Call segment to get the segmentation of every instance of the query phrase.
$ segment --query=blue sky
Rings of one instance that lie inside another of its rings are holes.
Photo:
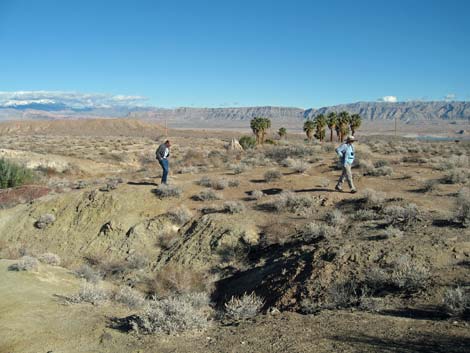
[[[185,106],[234,106],[271,105],[294,106],[307,108],[359,101],[374,101],[385,96],[397,97],[399,101],[419,99],[440,100],[449,94],[451,99],[470,100],[470,0],[430,0],[306,1],[231,0],[103,1],[0,0],[0,91],[60,91],[148,97],[147,104],[166,107]]]

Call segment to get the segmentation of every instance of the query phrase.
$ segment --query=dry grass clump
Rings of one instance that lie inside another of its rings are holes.
[[[419,263],[413,262],[407,258],[403,260],[398,262],[395,267],[391,275],[392,283],[396,285],[400,289],[410,292],[414,292],[419,290],[425,288],[429,281],[430,277],[430,273],[428,269]]]
[[[462,188],[459,192],[456,201],[456,214],[455,212],[457,222],[461,223],[465,227],[470,227],[470,188]]]
[[[214,191],[210,189],[206,190],[204,190],[197,194],[192,196],[192,199],[196,201],[204,201],[215,200],[219,200],[223,199],[223,196],[221,194]]]
[[[173,185],[161,184],[155,190],[155,194],[161,198],[168,198],[173,197],[177,198],[181,196],[182,192],[182,190],[178,187]]]
[[[280,163],[282,166],[290,168],[295,172],[300,174],[305,172],[308,168],[308,164],[302,160],[299,160],[291,158],[287,158]]]
[[[354,219],[362,221],[369,221],[374,220],[378,218],[378,214],[374,211],[370,209],[360,209],[356,211],[354,215]]]
[[[344,308],[357,305],[359,302],[360,294],[360,290],[359,285],[355,279],[352,278],[347,280],[337,282],[332,285],[329,290],[329,295],[331,303],[334,307],[339,308]]]
[[[449,316],[453,317],[457,317],[464,316],[468,312],[470,312],[470,293],[465,292],[464,288],[456,287],[458,288],[447,289],[445,293],[444,292],[443,305],[444,309]]]
[[[177,235],[172,232],[165,231],[158,234],[156,243],[155,245],[159,248],[163,250],[167,250],[171,248],[176,242],[177,240]]]
[[[235,179],[232,179],[228,181],[228,186],[232,188],[239,187],[240,183],[240,181]]]
[[[145,297],[138,291],[128,286],[123,286],[114,294],[113,299],[117,302],[125,305],[132,309],[137,309],[142,307],[145,303]]]
[[[154,298],[148,302],[143,312],[130,318],[130,323],[133,329],[138,333],[147,334],[163,333],[170,334],[193,330],[202,330],[208,327],[211,322],[210,318],[213,312],[212,308],[209,305],[210,301],[207,293],[193,293],[173,296],[163,299]]]
[[[90,303],[94,305],[100,304],[109,299],[109,294],[107,290],[99,283],[92,283],[84,281],[81,286],[79,292],[75,294],[68,298],[69,301],[73,303],[81,303],[85,302]]]
[[[264,305],[264,300],[253,292],[250,294],[244,293],[242,296],[237,298],[232,296],[230,300],[224,304],[225,311],[225,315],[229,318],[233,320],[244,320],[252,318],[258,315]]]
[[[328,225],[335,227],[343,226],[346,222],[346,218],[339,209],[335,209],[332,211],[327,213],[325,219]]]
[[[270,182],[275,181],[281,179],[282,175],[280,171],[275,169],[273,169],[266,171],[264,174],[264,179],[266,182]]]
[[[215,180],[210,178],[207,176],[203,176],[197,183],[198,185],[215,189],[216,190],[221,190],[225,189],[228,185],[228,181],[224,179],[219,179]]]
[[[385,230],[385,236],[388,238],[399,238],[403,237],[404,233],[403,231],[390,225]]]
[[[267,207],[272,209],[278,212],[286,212],[297,213],[301,214],[304,213],[308,213],[316,205],[316,201],[310,196],[296,194],[292,192],[288,191],[283,191],[281,194],[277,195],[271,203],[266,204]]]
[[[39,267],[39,261],[34,257],[26,255],[21,258],[17,263],[10,265],[8,269],[12,271],[27,271],[34,272],[38,271]]]
[[[61,260],[59,256],[55,254],[51,253],[45,253],[38,256],[38,260],[43,263],[48,264],[54,266],[59,266],[61,262]]]
[[[244,204],[238,201],[227,201],[223,204],[223,208],[225,212],[232,214],[240,213],[246,210]]]
[[[188,222],[193,216],[192,212],[185,206],[183,205],[169,211],[167,214],[174,222],[180,225],[182,225]]]

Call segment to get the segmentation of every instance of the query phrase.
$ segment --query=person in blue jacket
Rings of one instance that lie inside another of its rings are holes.
[[[341,145],[335,150],[337,154],[340,159],[342,167],[342,173],[335,188],[338,191],[342,192],[343,190],[342,186],[345,178],[350,186],[351,193],[356,193],[357,191],[354,185],[353,180],[351,168],[354,161],[355,156],[355,152],[353,144],[355,140],[354,136],[351,135],[347,137],[346,142]]]

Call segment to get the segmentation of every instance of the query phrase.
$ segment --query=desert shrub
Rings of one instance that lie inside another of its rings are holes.
[[[240,181],[235,179],[232,179],[228,181],[228,186],[232,188],[239,187],[240,183]]]
[[[240,213],[244,211],[245,209],[245,205],[244,207],[243,203],[236,201],[226,201],[223,206],[225,212],[232,214]]]
[[[336,209],[332,211],[327,213],[325,219],[326,222],[331,226],[337,227],[341,226],[346,222],[346,218],[345,217],[340,210]]]
[[[139,254],[134,253],[133,255],[129,256],[126,260],[128,264],[129,269],[134,270],[139,270],[143,269],[149,265],[149,259],[144,255],[139,253]]]
[[[204,176],[200,178],[200,179],[197,183],[198,185],[206,187],[212,187],[212,178],[211,180],[208,176]]]
[[[291,167],[295,164],[296,160],[292,158],[289,157],[285,159],[280,162],[279,164],[284,167]]]
[[[287,211],[293,213],[306,213],[312,209],[312,207],[316,205],[315,201],[312,197],[304,195],[299,195],[288,191],[284,191],[279,195],[276,196],[272,202],[266,205],[278,212]]]
[[[173,185],[162,184],[158,186],[158,187],[155,191],[156,195],[162,198],[177,197],[177,198],[181,196],[182,190],[179,188]]]
[[[137,315],[131,316],[130,322],[134,330],[140,333],[145,334],[163,333],[170,334],[193,330],[201,330],[207,328],[210,324],[210,317],[212,313],[212,309],[209,305],[209,297],[204,293],[193,293],[189,294],[179,295],[163,299],[153,298],[147,305],[143,312]]]
[[[329,292],[331,303],[334,307],[339,308],[345,308],[351,306],[357,305],[359,303],[360,293],[360,289],[358,284],[355,279],[352,278],[345,281],[340,281],[335,283],[330,287]]]
[[[384,205],[386,201],[386,197],[385,193],[371,189],[365,189],[364,192],[364,196],[365,206],[368,208],[382,208]]]
[[[68,298],[70,302],[75,303],[79,303],[86,302],[95,305],[99,304],[105,301],[109,298],[109,294],[107,290],[101,284],[97,284],[84,281],[81,286],[79,291],[75,294]]]
[[[399,238],[403,237],[404,233],[403,231],[390,225],[385,230],[385,236],[388,238]]]
[[[464,289],[457,287],[458,288],[447,289],[444,294],[443,303],[444,309],[449,316],[462,316],[465,312],[470,311],[470,295],[464,291]]]
[[[56,218],[53,214],[43,214],[45,215],[41,215],[37,221],[35,222],[34,226],[39,229],[43,229],[52,224],[55,222]]]
[[[295,160],[295,161],[293,164],[290,168],[295,172],[300,174],[306,172],[308,168],[308,164],[302,160]]]
[[[443,170],[449,170],[457,168],[467,168],[470,166],[469,159],[468,155],[463,154],[461,155],[453,155],[448,158],[442,159],[440,163],[436,166],[436,169]]]
[[[167,213],[170,218],[176,223],[180,225],[187,223],[192,217],[192,212],[185,206],[183,205],[178,207],[171,210]]]
[[[149,293],[157,295],[157,297],[168,297],[177,294],[184,294],[200,292],[211,293],[213,289],[214,276],[205,269],[200,268],[200,269],[179,265],[162,267],[148,283]]]
[[[467,184],[470,179],[470,171],[467,167],[466,169],[462,168],[453,168],[448,171],[443,178],[443,182],[445,183],[452,184]]]
[[[211,184],[211,187],[216,190],[222,190],[228,187],[228,181],[224,179],[216,179],[218,180],[213,180]]]
[[[291,145],[290,145],[288,146],[277,146],[270,148],[265,151],[265,157],[274,160],[279,163],[284,160],[288,158],[296,158],[301,159],[305,157],[314,155],[318,154],[321,150],[320,146]]]
[[[470,227],[470,188],[462,188],[459,192],[456,201],[456,220],[464,226],[466,227]]]
[[[240,174],[246,171],[247,169],[247,168],[246,164],[240,163],[239,164],[235,164],[230,166],[230,168],[234,174]]]
[[[354,219],[362,221],[368,221],[377,219],[378,214],[374,211],[369,209],[360,209],[356,211],[354,215]]]
[[[385,166],[389,166],[390,164],[388,160],[380,159],[382,160],[378,160],[374,163],[374,167],[377,168],[383,167]]]
[[[132,309],[141,308],[145,303],[145,297],[138,291],[128,286],[123,286],[115,293],[113,298],[115,301],[125,305]]]
[[[102,280],[102,274],[98,271],[97,271],[90,266],[86,264],[84,264],[75,271],[76,275],[79,277],[84,279],[88,282],[96,284],[97,283]]]
[[[256,316],[261,310],[265,303],[262,298],[258,297],[253,291],[250,295],[245,293],[240,297],[234,297],[232,296],[230,300],[224,304],[225,311],[225,315],[229,318],[233,320],[243,320],[252,318]]]
[[[430,277],[430,273],[428,269],[420,264],[411,261],[408,257],[404,257],[397,262],[391,274],[391,280],[394,285],[398,288],[410,292],[414,292],[426,287],[429,282]]]
[[[252,136],[242,136],[239,140],[240,145],[242,146],[244,150],[253,149],[256,145],[256,139]]]
[[[424,183],[422,190],[422,191],[427,192],[433,192],[437,190],[438,181],[436,180],[426,180]]]
[[[393,171],[393,170],[391,167],[387,166],[381,166],[383,167],[374,168],[371,172],[370,170],[369,175],[374,176],[388,176],[392,175]]]
[[[166,231],[167,232],[162,232],[158,234],[156,243],[155,245],[161,249],[163,250],[167,250],[171,248],[176,242],[178,238],[176,237],[174,233]]]
[[[261,199],[264,195],[264,193],[260,190],[255,190],[251,192],[251,197],[255,199],[256,200],[257,200]]]
[[[208,190],[204,190],[197,194],[192,197],[193,200],[199,201],[218,200],[222,199],[223,198],[222,195],[210,189],[206,189]]]
[[[19,186],[28,182],[30,182],[34,179],[34,175],[32,171],[26,168],[8,160],[1,158],[0,161],[0,189],[8,188],[13,187]]]
[[[34,257],[25,255],[18,262],[9,266],[9,270],[16,271],[30,271],[34,272],[38,271],[39,265],[39,261]]]
[[[38,256],[38,260],[43,263],[48,264],[54,266],[59,266],[61,262],[61,260],[59,256],[55,254],[51,253],[45,253]]]
[[[406,228],[411,226],[417,223],[420,219],[420,212],[416,204],[410,203],[404,207],[400,206],[394,206],[396,205],[386,207],[383,211],[386,216],[389,223],[395,226],[398,226],[402,228]]]
[[[303,230],[302,231],[302,235],[306,238],[313,239],[322,238],[326,238],[337,235],[339,233],[338,232],[337,228],[332,227],[322,223],[311,222],[311,223],[306,224]]]
[[[267,182],[275,181],[280,179],[282,175],[280,171],[273,169],[265,172],[264,176],[264,180]]]
[[[359,163],[359,168],[360,168],[363,175],[370,175],[370,174],[375,168],[373,164],[370,160],[360,159],[358,165]]]

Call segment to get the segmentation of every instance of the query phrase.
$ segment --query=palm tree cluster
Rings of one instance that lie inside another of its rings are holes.
[[[354,135],[356,131],[361,125],[362,119],[359,114],[350,114],[346,111],[341,111],[340,113],[330,112],[326,117],[323,113],[318,115],[312,120],[306,120],[304,124],[304,131],[306,134],[309,141],[311,141],[313,137],[317,138],[321,142],[326,138],[326,127],[330,128],[330,142],[333,142],[333,134],[335,131],[339,142],[340,140],[342,143],[351,130],[351,134]]]
[[[256,137],[256,143],[259,144],[263,144],[265,140],[267,131],[271,126],[271,120],[267,118],[259,117],[254,117],[250,122],[250,126],[252,130]]]

